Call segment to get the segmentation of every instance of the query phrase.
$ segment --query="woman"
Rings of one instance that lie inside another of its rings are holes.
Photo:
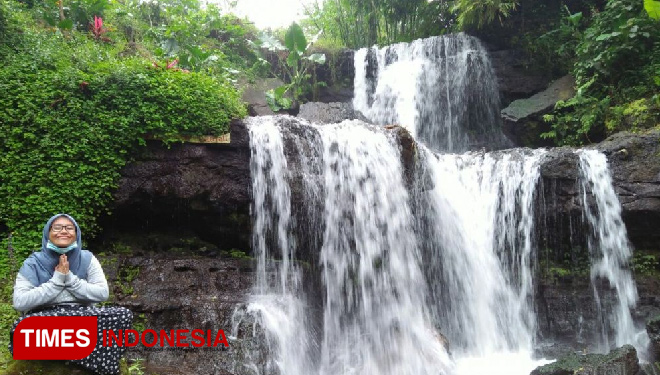
[[[100,263],[91,252],[82,249],[80,228],[74,219],[66,214],[57,214],[49,219],[43,230],[41,251],[33,253],[24,262],[17,275],[13,297],[14,309],[26,314],[14,323],[14,328],[23,319],[30,316],[98,316],[99,339],[104,329],[123,330],[131,328],[132,314],[129,310],[121,307],[107,307],[103,308],[93,307],[94,303],[107,300],[109,294],[108,285]],[[112,375],[119,373],[119,360],[124,350],[124,347],[103,347],[100,338],[94,352],[84,359],[73,361],[99,374]],[[10,337],[13,338],[13,328]]]

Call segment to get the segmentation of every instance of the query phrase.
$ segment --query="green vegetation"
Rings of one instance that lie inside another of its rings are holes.
[[[223,252],[224,255],[239,259],[252,259],[246,252],[236,249],[231,249],[231,250]]]
[[[544,248],[539,250],[538,257],[538,265],[539,277],[543,280],[550,283],[557,283],[571,281],[575,278],[588,279],[590,268],[590,262],[588,250],[580,247],[575,247],[568,249],[556,249]]]
[[[451,32],[455,15],[450,10],[450,2],[443,0],[378,0],[370,1],[326,0],[321,8],[318,4],[307,11],[309,18],[303,25],[309,29],[312,34],[323,32],[323,40],[320,44],[327,45],[342,46],[355,49],[376,44],[383,45],[399,42],[405,42],[420,38]]]
[[[325,54],[315,53],[309,53],[310,47],[315,41],[316,37],[309,45],[301,27],[296,23],[292,23],[286,32],[283,45],[275,38],[267,34],[263,34],[261,40],[261,46],[274,53],[279,57],[279,62],[278,66],[284,71],[288,83],[266,93],[267,102],[273,111],[292,108],[305,96],[309,96],[314,88],[310,81],[312,76],[308,71],[313,70],[313,64],[324,64],[326,60]],[[279,52],[285,52],[287,55],[280,55]],[[314,86],[320,83],[314,82]],[[292,98],[287,97],[288,93]]]
[[[71,213],[81,226],[84,240],[89,240],[98,232],[97,217],[105,212],[119,177],[119,171],[148,136],[156,136],[169,144],[179,135],[219,135],[227,132],[232,119],[245,117],[246,109],[233,82],[240,74],[249,78],[259,73],[263,63],[248,42],[257,30],[232,16],[224,16],[213,6],[202,8],[197,0],[143,2],[137,1],[117,2],[106,0],[66,2],[62,9],[54,2],[21,2],[14,0],[0,0],[0,89],[3,93],[0,103],[0,246],[5,250],[0,253],[0,277],[8,287],[2,289],[0,297],[0,350],[2,367],[6,367],[9,356],[7,349],[9,328],[17,315],[11,306],[11,288],[17,267],[32,250],[40,247],[42,226],[46,219],[57,212]],[[120,291],[131,294],[130,279],[135,277],[132,268],[120,275],[126,286]],[[7,251],[10,234],[12,249],[11,260]]]
[[[633,255],[631,267],[636,275],[652,276],[656,276],[660,275],[660,260],[657,255],[648,252],[642,251],[635,251],[634,255]]]
[[[501,23],[514,11],[519,4],[518,0],[511,1],[495,0],[485,0],[476,2],[469,0],[458,0],[452,9],[458,13],[457,21],[460,28],[465,28],[475,26],[478,28],[491,23],[496,19]]]
[[[140,270],[139,266],[126,266],[120,268],[118,275],[115,285],[119,290],[122,296],[128,296],[133,295],[134,289],[132,283],[139,274]]]
[[[594,15],[582,32],[576,22],[564,22],[560,29],[570,25],[573,31],[560,33],[571,36],[564,39],[558,50],[567,51],[570,44],[576,45],[571,72],[576,79],[577,93],[573,98],[557,103],[555,112],[545,117],[553,129],[542,136],[555,139],[558,144],[577,145],[601,140],[607,135],[620,130],[639,130],[660,125],[660,22],[650,18],[643,8],[641,2],[633,0],[609,0],[604,10]],[[570,19],[578,19],[579,13],[566,16]]]
[[[176,23],[182,15],[167,7],[169,18],[160,20],[167,25],[149,40],[133,26],[129,32],[124,8],[112,9],[116,24],[105,23],[94,32],[87,32],[87,23],[77,20],[83,12],[91,18],[92,9],[72,7],[68,17],[74,20],[72,27],[43,28],[32,17],[45,17],[50,9],[25,9],[16,1],[2,0],[0,16],[3,21],[2,33],[11,36],[0,43],[0,89],[4,94],[0,102],[0,171],[3,177],[0,187],[0,222],[13,236],[18,262],[39,246],[43,221],[54,213],[65,211],[77,218],[87,239],[97,231],[96,217],[104,211],[119,176],[119,171],[146,135],[155,135],[167,142],[177,135],[221,134],[227,132],[230,119],[246,116],[245,108],[225,71],[232,66],[225,58],[223,65],[214,58],[216,69],[202,69],[199,61],[183,52],[180,58],[189,64],[176,69],[173,52],[151,47],[158,45],[178,46],[187,42],[188,51],[197,48],[189,33],[180,31]],[[0,266],[7,275],[7,256],[1,256]],[[224,32],[237,34],[236,25],[230,23]],[[145,12],[154,10],[143,4],[130,4]],[[206,22],[207,27],[220,25],[221,19]],[[207,9],[197,15],[210,17]],[[110,13],[110,2],[103,10]],[[134,44],[140,38],[144,44]]]

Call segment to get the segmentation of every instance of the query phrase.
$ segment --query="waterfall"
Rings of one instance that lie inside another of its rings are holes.
[[[427,226],[422,235],[427,238],[428,273],[433,289],[432,302],[438,320],[444,323],[441,331],[447,335],[454,349],[472,355],[487,355],[501,351],[531,351],[535,328],[535,321],[532,303],[533,288],[532,269],[534,241],[533,205],[542,151],[515,150],[504,153],[449,155],[434,155],[427,152],[426,161],[434,184],[433,189],[422,192],[420,198],[424,207],[423,218]]]
[[[599,350],[603,352],[609,351],[613,345],[617,347],[626,344],[634,344],[641,358],[646,356],[649,339],[645,329],[635,327],[630,309],[635,307],[638,298],[635,284],[629,266],[632,255],[632,250],[628,241],[626,229],[621,218],[621,207],[614,190],[605,155],[594,150],[580,150],[579,154],[580,166],[580,183],[584,216],[591,230],[587,239],[589,251],[592,259],[590,275],[598,310],[601,315],[601,326]],[[609,289],[613,289],[615,305],[606,309],[600,296]],[[601,286],[600,279],[605,279],[608,283],[608,287]],[[610,338],[612,332],[614,337]]]
[[[295,244],[292,237],[290,176],[284,151],[284,142],[280,131],[272,118],[251,118],[248,122],[251,152],[250,167],[253,201],[252,214],[254,219],[253,230],[253,251],[257,260],[257,275],[253,299],[247,308],[247,313],[255,316],[257,324],[266,331],[265,337],[270,355],[263,367],[263,372],[270,374],[275,372],[289,375],[308,375],[312,366],[310,357],[313,343],[308,334],[308,316],[305,311],[307,305],[300,291],[301,269],[293,262],[295,255]],[[244,364],[255,373],[262,373],[261,366],[256,363]]]
[[[249,355],[244,368],[249,374],[388,375],[480,375],[485,373],[525,375],[545,361],[532,359],[537,331],[534,277],[538,250],[535,203],[541,201],[539,185],[541,165],[551,154],[544,150],[515,149],[485,152],[506,144],[497,126],[497,96],[487,57],[477,40],[461,34],[400,44],[381,49],[362,49],[356,53],[355,107],[379,125],[397,123],[407,128],[417,142],[412,142],[404,130],[352,121],[320,126],[286,116],[248,118],[251,156],[253,243],[257,277],[251,302],[235,314],[236,322],[253,316],[255,335],[263,335],[267,356]],[[649,338],[634,326],[631,311],[638,297],[628,267],[631,251],[605,157],[596,151],[579,151],[581,197],[592,260],[591,278],[602,315],[601,350],[631,342],[643,353]],[[478,152],[465,151],[487,138],[494,142]],[[612,292],[616,298],[600,298]],[[616,301],[609,307],[604,301]]]
[[[417,138],[433,149],[452,152],[459,152],[480,147],[501,148],[509,144],[500,131],[499,98],[495,77],[485,50],[478,39],[462,34],[449,35],[416,40],[411,43],[400,43],[379,49],[375,47],[357,51],[355,55],[355,80],[353,106],[375,124],[396,124],[404,126]]]
[[[403,171],[397,143],[381,131],[375,131],[356,123],[344,123],[338,126],[321,128],[324,144],[324,170],[326,192],[325,209],[326,227],[321,257],[325,287],[324,333],[321,374],[438,374],[448,369],[448,357],[429,315],[425,303],[426,286],[420,266],[420,258],[407,189],[403,180]]]
[[[397,139],[384,130],[356,122],[320,127],[307,124],[281,124],[283,117],[266,117],[249,120],[252,157],[251,167],[254,201],[254,246],[257,259],[257,289],[245,313],[257,316],[257,323],[264,331],[272,358],[267,365],[268,370],[283,374],[449,374],[452,365],[442,339],[426,305],[426,288],[408,194]],[[300,243],[313,243],[320,238],[319,266],[322,274],[323,305],[320,340],[309,321],[312,317],[308,310],[312,304],[305,299],[300,283],[301,273],[294,260],[295,248]],[[311,218],[316,225],[312,226],[302,220],[296,222],[292,216],[292,193],[299,190],[304,199],[310,199],[301,219]],[[284,144],[291,147],[286,154],[296,159],[297,177],[288,172]],[[247,367],[258,373],[258,364],[252,363]],[[303,143],[310,136],[320,142]],[[294,221],[299,228],[292,231]],[[319,181],[323,187],[313,187]]]

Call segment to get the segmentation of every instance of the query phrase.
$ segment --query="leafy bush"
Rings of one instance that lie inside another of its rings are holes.
[[[142,138],[147,132],[171,141],[176,134],[220,134],[226,132],[231,119],[245,116],[246,112],[236,90],[226,82],[201,73],[186,73],[177,69],[154,68],[150,62],[137,58],[118,60],[110,55],[111,46],[93,42],[86,36],[65,37],[58,33],[36,32],[28,35],[27,45],[22,52],[8,58],[0,74],[0,89],[3,93],[0,103],[0,150],[0,220],[13,235],[19,261],[40,244],[41,228],[45,219],[57,212],[69,212],[77,218],[88,239],[97,229],[96,218],[105,208],[118,181],[120,168],[125,164],[135,146],[144,142]],[[0,266],[6,270],[6,257],[0,257]]]
[[[576,96],[567,101],[558,103],[553,114],[546,116],[546,120],[551,121],[552,130],[542,136],[555,139],[558,144],[578,145],[587,142],[598,141],[608,134],[617,131],[626,129],[633,130],[656,126],[660,121],[660,101],[658,95],[660,84],[660,22],[651,19],[642,8],[642,3],[635,0],[610,0],[604,11],[596,14],[582,35],[577,46],[573,71],[578,88]]]

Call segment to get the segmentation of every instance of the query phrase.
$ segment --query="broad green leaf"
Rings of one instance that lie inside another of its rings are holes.
[[[607,34],[602,34],[597,37],[596,40],[596,41],[600,41],[608,39],[612,36],[611,35],[610,33],[605,33]]]
[[[300,58],[297,51],[291,51],[288,56],[286,61],[288,66],[293,67],[291,68],[297,69],[297,64],[300,59]]]
[[[271,109],[272,110],[276,112],[282,109],[277,100],[276,99],[274,91],[272,89],[267,91],[266,91],[265,95],[266,97],[266,101],[268,105]]]
[[[266,33],[262,33],[259,37],[262,47],[267,49],[271,51],[281,51],[286,49],[275,37],[271,35]]]
[[[317,53],[313,54],[305,58],[315,63],[319,64],[323,64],[326,62],[326,58],[325,54]]]
[[[288,85],[284,85],[280,86],[273,90],[276,98],[281,98],[285,94],[289,87]]]
[[[287,30],[285,36],[285,45],[289,51],[297,51],[303,54],[306,50],[307,42],[302,29],[298,24],[294,22]]]
[[[291,99],[287,98],[281,98],[280,103],[282,107],[282,108],[287,109],[291,108],[293,102]]]
[[[579,13],[572,14],[568,17],[570,22],[575,26],[577,26],[582,18],[583,16],[582,12],[577,12]]]
[[[644,8],[650,17],[655,20],[660,20],[660,1],[652,0],[644,0]]]

